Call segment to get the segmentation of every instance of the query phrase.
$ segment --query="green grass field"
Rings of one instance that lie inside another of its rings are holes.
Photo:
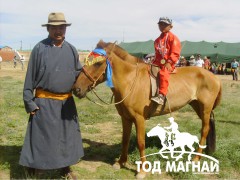
[[[121,148],[121,135],[122,131],[121,124],[121,120],[114,106],[105,107],[101,107],[90,102],[86,99],[80,99],[75,98],[77,106],[84,145],[85,156],[79,163],[73,166],[76,175],[81,179],[134,179],[136,174],[136,168],[135,161],[140,159],[136,144],[135,128],[133,128],[129,151],[129,162],[126,168],[119,170],[115,170],[111,167],[115,160],[119,156]],[[10,68],[0,70],[0,179],[16,179],[37,178],[35,177],[30,177],[25,173],[25,169],[18,164],[19,157],[25,134],[28,119],[28,115],[25,111],[22,99],[22,91],[25,72],[19,69],[15,70]],[[217,150],[212,156],[219,160],[220,167],[219,174],[213,174],[207,175],[187,173],[170,173],[162,172],[162,174],[149,174],[146,179],[154,179],[158,178],[171,179],[240,179],[240,143],[239,139],[240,133],[240,82],[236,82],[232,81],[230,76],[218,76],[222,79],[223,87],[223,93],[222,102],[220,106],[216,108],[215,112],[217,141]],[[179,111],[172,113],[178,123],[180,132],[188,132],[193,135],[200,137],[201,122],[193,111],[189,105]],[[146,137],[146,154],[158,152],[160,147],[158,139]],[[155,117],[146,122],[148,131],[159,123],[163,124],[167,124],[169,115],[159,117]],[[110,90],[106,88],[105,83],[97,87],[97,91],[100,96],[107,101],[111,99],[111,94]],[[59,171],[48,171],[40,178],[51,179],[60,179]],[[88,96],[93,99],[97,99],[91,92]],[[166,159],[161,159],[161,162],[165,163]]]

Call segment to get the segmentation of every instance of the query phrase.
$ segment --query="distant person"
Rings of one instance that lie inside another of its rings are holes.
[[[212,73],[217,74],[217,66],[215,62],[211,64],[211,69]]]
[[[199,67],[203,67],[204,63],[203,59],[202,59],[200,54],[198,54],[195,61],[195,66]]]
[[[179,67],[182,67],[187,66],[187,61],[185,57],[183,56],[181,56],[180,59],[179,63]]]
[[[158,23],[158,27],[161,32],[160,36],[154,41],[155,55],[155,59],[153,63],[154,64],[160,67],[159,76],[160,81],[159,86],[159,92],[153,97],[150,99],[160,105],[163,105],[168,89],[170,74],[175,68],[175,63],[179,60],[181,48],[181,44],[177,36],[173,34],[170,30],[171,30],[173,26],[172,24],[172,20],[166,17],[161,17]]]
[[[66,41],[65,36],[67,26],[72,25],[66,21],[63,13],[50,13],[48,17],[48,23],[43,25],[49,33],[47,38],[39,42],[32,50],[26,75],[23,92],[23,98],[26,110],[30,115],[24,143],[22,149],[19,164],[28,168],[28,172],[32,174],[39,175],[39,173],[44,173],[44,170],[60,169],[63,176],[77,179],[70,168],[70,166],[78,163],[84,154],[81,135],[76,107],[72,93],[72,87],[81,69],[78,52],[75,47]]]
[[[224,74],[225,76],[226,69],[224,64],[222,62],[221,67],[223,76]]]
[[[1,55],[0,58],[0,68],[1,70],[2,59]]]
[[[20,60],[21,64],[21,67],[23,71],[24,69],[24,63],[25,59],[23,55],[22,55]]]
[[[188,66],[195,66],[195,58],[193,54],[191,57],[190,55],[190,58],[188,62]]]
[[[211,66],[210,60],[206,57],[208,56],[204,56],[204,60],[203,58],[204,62],[204,69],[209,70],[210,70],[210,64]]]
[[[17,57],[15,55],[13,60],[14,66],[15,69],[17,65]]]
[[[234,80],[238,81],[238,73],[239,63],[235,60],[237,59],[233,59],[233,62],[231,63],[231,67],[233,79]]]

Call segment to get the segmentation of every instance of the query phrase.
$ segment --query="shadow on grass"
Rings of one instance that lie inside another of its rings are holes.
[[[122,145],[121,143],[113,144],[110,145],[105,143],[99,142],[94,141],[89,139],[83,139],[83,143],[89,144],[87,148],[84,148],[85,155],[83,158],[83,160],[92,161],[100,161],[104,162],[108,164],[114,164],[117,157],[118,158],[119,158],[121,153]],[[135,135],[132,135],[130,139],[129,147],[128,151],[128,155],[131,154],[136,153],[136,157],[140,158],[140,155],[138,149],[136,152],[137,146],[137,139]],[[152,137],[154,138],[148,139],[145,144],[147,149],[147,147],[153,148],[151,147],[161,147],[161,145],[158,138]]]
[[[2,170],[6,169],[6,172],[10,171],[10,179],[38,179],[38,177],[28,175],[25,167],[19,165],[20,151],[21,153],[22,146],[15,146],[17,145],[9,146],[4,146],[0,145],[0,167]],[[63,178],[60,173],[59,170],[48,170],[50,171],[46,171],[42,176],[41,174],[40,178],[49,179],[63,179]]]
[[[91,161],[99,161],[112,165],[114,164],[116,159],[120,156],[122,147],[121,143],[111,144],[110,145],[105,143],[99,142],[94,141],[89,139],[83,139],[84,143],[88,144],[88,147],[84,148],[85,155],[82,160]],[[0,145],[0,167],[2,170],[6,169],[6,172],[10,171],[10,179],[25,179],[32,178],[27,175],[26,170],[23,166],[19,165],[19,159],[22,146],[13,145],[11,146],[6,146]],[[138,159],[139,157],[139,152],[135,150],[137,149],[136,136],[132,134],[130,141],[129,149],[129,153],[127,154],[134,154]],[[48,179],[50,178],[53,179],[62,179],[62,178],[59,172],[55,170],[51,171],[47,171],[45,175],[41,177]],[[154,141],[158,141],[160,140],[153,139],[153,141],[149,142],[146,141],[146,147],[151,147],[150,143],[151,144],[155,144]],[[124,169],[127,169],[131,171],[137,173],[132,169],[127,167]]]
[[[12,146],[4,146],[0,145],[0,165],[2,169],[9,169],[10,171],[10,179],[21,179],[25,178],[24,168],[18,164],[19,159],[21,150],[21,148],[23,147],[14,145]]]
[[[84,154],[83,160],[92,161],[101,161],[109,164],[112,163],[113,163],[113,158],[116,158],[120,153],[121,148],[121,144],[117,144],[109,145],[105,143],[99,142],[97,142],[93,140],[87,139],[83,139],[83,143],[85,143],[89,146],[85,148],[84,149]]]

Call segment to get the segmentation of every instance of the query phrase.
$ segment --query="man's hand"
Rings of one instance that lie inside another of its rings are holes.
[[[170,72],[172,72],[173,68],[172,70],[172,67],[170,63],[166,63],[165,66],[166,69]]]
[[[39,107],[38,107],[33,111],[29,113],[32,115],[34,115],[35,114],[38,109],[39,111]]]

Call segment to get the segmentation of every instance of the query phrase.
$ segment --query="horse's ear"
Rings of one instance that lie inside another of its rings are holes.
[[[97,48],[102,48],[102,50],[104,46],[105,48],[106,43],[101,39],[98,43],[96,47]]]

